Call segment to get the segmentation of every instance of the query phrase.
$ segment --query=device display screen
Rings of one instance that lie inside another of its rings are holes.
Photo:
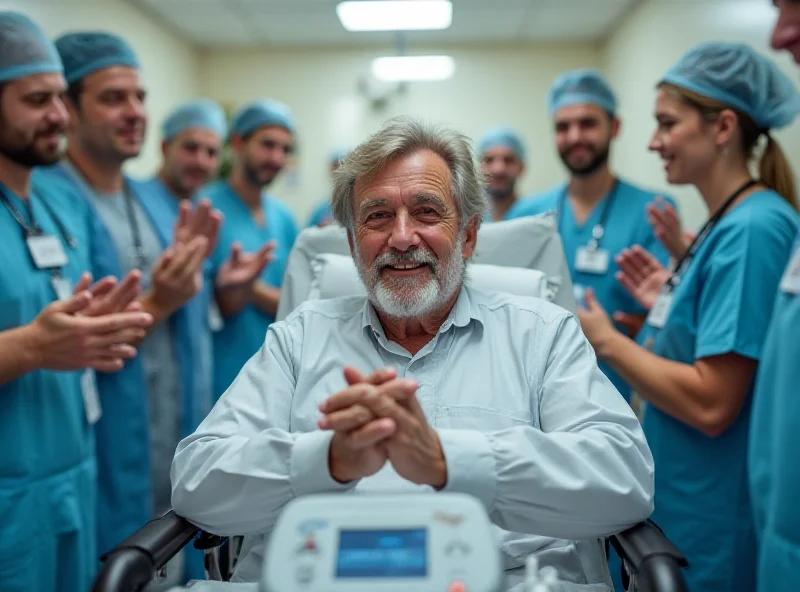
[[[336,570],[336,578],[421,578],[427,576],[427,529],[405,529],[403,530],[344,530],[340,531]]]

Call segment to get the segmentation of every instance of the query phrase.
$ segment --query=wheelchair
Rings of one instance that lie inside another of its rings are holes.
[[[520,295],[544,298],[572,312],[577,309],[563,248],[552,214],[543,215],[484,225],[479,229],[477,244],[466,279],[478,288],[506,291]],[[94,583],[93,592],[138,592],[146,589],[171,558],[189,544],[204,551],[207,578],[216,581],[227,581],[233,571],[236,541],[207,533],[171,511],[165,515],[150,522],[102,558],[104,563]],[[288,260],[276,319],[280,321],[306,300],[350,295],[363,290],[351,259],[345,231],[339,226],[305,229],[297,239]],[[606,540],[606,547],[612,546],[623,561],[623,580],[629,592],[688,592],[681,570],[689,565],[686,559],[652,521],[645,521]]]
[[[230,578],[233,561],[220,562],[220,548],[230,544],[231,540],[207,533],[171,511],[150,522],[102,558],[104,563],[93,585],[92,592],[145,592],[157,573],[161,572],[167,562],[189,544],[204,551],[206,571],[210,580],[226,581]],[[629,592],[688,592],[681,570],[689,565],[685,558],[652,521],[637,524],[629,529],[610,537],[609,542],[623,560],[623,578]]]

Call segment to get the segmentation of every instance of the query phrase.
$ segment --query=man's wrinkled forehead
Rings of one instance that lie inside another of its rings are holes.
[[[407,154],[400,155],[388,161],[377,171],[365,174],[357,178],[354,184],[354,192],[358,200],[390,197],[400,193],[407,198],[418,193],[433,194],[445,199],[450,198],[450,170],[446,163],[439,155],[427,150],[423,150]],[[382,195],[390,192],[393,195]]]

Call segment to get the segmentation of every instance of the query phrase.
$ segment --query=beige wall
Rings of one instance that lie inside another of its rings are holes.
[[[522,181],[522,191],[529,192],[545,188],[562,178],[563,171],[552,144],[550,126],[546,111],[546,92],[554,77],[565,69],[599,64],[600,50],[589,46],[552,47],[460,48],[446,51],[456,59],[456,74],[448,81],[410,84],[404,93],[391,99],[384,109],[375,109],[359,91],[357,81],[367,71],[371,57],[385,54],[360,50],[308,51],[214,51],[204,53],[201,60],[201,93],[228,105],[239,105],[255,97],[273,97],[290,105],[298,120],[300,149],[296,174],[288,174],[274,187],[275,192],[286,200],[304,221],[311,207],[328,193],[326,162],[328,152],[340,144],[353,144],[377,129],[384,120],[396,114],[414,114],[451,125],[469,135],[477,138],[488,126],[503,124],[519,129],[528,147],[529,159],[528,171]]]
[[[52,38],[67,32],[78,30],[105,30],[121,35],[133,46],[143,66],[144,78],[148,91],[148,108],[151,123],[145,147],[140,158],[130,162],[127,168],[134,175],[149,175],[157,168],[160,157],[158,124],[173,107],[183,101],[196,96],[199,78],[198,57],[192,46],[178,37],[174,33],[132,7],[118,0],[89,1],[85,0],[0,0],[0,9],[12,8],[26,13],[39,23]]]

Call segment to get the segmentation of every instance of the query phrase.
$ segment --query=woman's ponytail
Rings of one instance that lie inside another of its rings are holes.
[[[796,181],[795,175],[779,143],[767,132],[767,144],[759,165],[760,181],[768,187],[786,199],[794,209],[798,211],[798,201]]]

